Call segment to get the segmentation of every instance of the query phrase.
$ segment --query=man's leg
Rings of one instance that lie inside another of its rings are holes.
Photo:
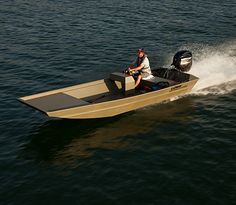
[[[135,83],[135,87],[137,87],[139,84],[142,78],[141,74],[140,76],[139,74]]]

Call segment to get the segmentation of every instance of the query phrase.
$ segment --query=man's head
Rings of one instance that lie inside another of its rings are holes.
[[[138,49],[137,53],[139,58],[142,58],[145,54],[145,52],[143,48],[139,48],[141,49]]]

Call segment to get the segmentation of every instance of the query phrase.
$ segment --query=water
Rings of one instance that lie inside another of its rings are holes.
[[[236,3],[231,0],[223,1],[167,1],[119,1],[107,0],[97,1],[45,0],[41,1],[19,0],[17,1],[0,1],[0,98],[0,132],[0,204],[182,204],[235,204],[236,176],[235,146],[236,124]],[[113,71],[123,70],[133,59],[138,47],[144,47],[147,51],[153,68],[163,65],[169,65],[175,52],[180,49],[190,49],[194,54],[194,63],[190,72],[201,78],[190,95],[164,104],[152,106],[112,118],[96,120],[52,120],[38,112],[19,103],[17,97],[103,78]]]

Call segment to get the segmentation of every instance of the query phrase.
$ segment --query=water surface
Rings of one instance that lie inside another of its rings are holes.
[[[0,98],[0,132],[0,199],[3,204],[154,204],[208,204],[234,204],[236,187],[235,183],[236,107],[236,4],[233,0],[219,1],[183,1],[179,0],[171,1],[123,1],[106,0],[96,1],[46,0],[41,1],[19,0],[0,2]],[[193,90],[192,94],[165,104],[151,106],[112,118],[95,120],[53,120],[18,102],[15,98],[39,92],[104,78],[112,72],[123,70],[134,58],[138,47],[144,47],[148,53],[152,68],[164,65],[168,67],[175,52],[181,49],[188,49],[193,52],[194,61],[191,73],[200,77],[200,81]]]

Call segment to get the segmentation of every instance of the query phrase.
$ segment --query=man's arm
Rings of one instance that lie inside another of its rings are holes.
[[[133,68],[129,68],[129,71],[136,71],[140,70],[145,66],[141,64],[137,67]]]

